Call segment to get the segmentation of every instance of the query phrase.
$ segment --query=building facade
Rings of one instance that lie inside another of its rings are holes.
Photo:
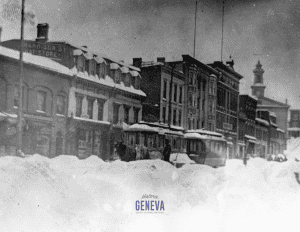
[[[57,155],[65,153],[65,149],[67,129],[68,98],[69,98],[70,83],[73,77],[69,69],[47,58],[33,56],[29,54],[24,54],[24,60],[23,105],[23,152],[26,154],[33,154],[37,153],[49,157],[53,157]],[[0,90],[1,94],[0,103],[0,128],[1,132],[0,147],[0,154],[15,155],[17,142],[17,130],[19,99],[19,52],[4,47],[0,47]]]
[[[146,93],[147,97],[143,103],[143,120],[149,122],[158,122],[172,126],[175,126],[183,128],[185,127],[184,116],[184,105],[186,100],[184,92],[185,92],[185,75],[173,64],[165,61],[165,58],[159,57],[156,62],[151,61],[143,62],[141,58],[133,58],[133,66],[139,67],[141,70],[142,81],[141,82],[141,89]]]
[[[287,103],[287,99],[285,104],[278,101],[269,98],[265,96],[264,92],[266,87],[264,84],[264,76],[263,78],[264,71],[260,62],[259,60],[257,64],[256,64],[256,68],[253,70],[254,76],[254,81],[252,87],[251,85],[252,91],[252,95],[256,96],[258,99],[258,106],[257,104],[258,109],[264,109],[268,110],[276,115],[276,119],[278,127],[280,130],[284,131],[284,140],[285,140],[284,144],[284,149],[286,149],[286,145],[288,136],[287,128],[288,130],[288,111],[290,107]]]
[[[194,129],[202,129],[211,131],[215,131],[216,127],[216,113],[217,91],[217,77],[219,74],[218,72],[209,66],[195,59],[188,55],[183,55],[183,70],[186,75],[185,84],[187,86],[186,91],[187,100],[187,104],[185,104],[186,120],[187,120],[186,125],[188,126],[185,128],[189,130]]]
[[[291,109],[290,112],[289,128],[288,129],[289,137],[300,137],[300,110],[298,109]]]
[[[268,111],[258,110],[256,112],[256,120],[255,118],[256,124],[256,137],[257,141],[256,146],[256,150],[255,152],[257,156],[262,158],[266,158],[268,153],[269,147],[269,132],[270,128],[269,117],[269,113]]]
[[[66,122],[67,126],[65,150],[67,154],[75,155],[80,158],[84,158],[95,154],[103,159],[108,159],[112,157],[115,143],[122,139],[122,134],[123,128],[142,119],[142,102],[146,96],[144,92],[140,90],[141,78],[138,68],[96,53],[90,50],[85,46],[77,46],[67,42],[56,41],[52,42],[48,41],[48,24],[38,24],[37,40],[33,41],[24,41],[26,51],[35,55],[48,57],[60,65],[68,68],[74,78],[69,83],[69,88],[67,102],[68,106]],[[4,46],[19,50],[20,40],[10,40],[0,43]]]
[[[245,154],[248,154],[252,156],[255,154],[256,136],[256,131],[255,133],[256,125],[256,113],[257,101],[255,98],[248,95],[240,95],[239,98],[239,112],[240,114],[244,114],[245,116],[244,118],[239,120],[240,124],[239,125],[239,140],[244,142],[245,148],[244,148]],[[242,142],[241,144],[238,144],[238,151],[242,151],[244,149],[239,146],[243,146]]]
[[[216,118],[216,132],[222,133],[225,137],[227,141],[228,150],[227,151],[228,158],[234,158],[238,152],[238,116],[239,94],[239,85],[240,81],[243,77],[239,73],[235,72],[233,67],[234,63],[233,60],[226,63],[228,64],[226,65],[218,61],[208,65],[220,73],[217,80],[217,95]]]

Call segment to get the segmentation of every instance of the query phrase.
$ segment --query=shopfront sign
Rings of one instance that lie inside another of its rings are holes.
[[[65,54],[66,53],[65,48],[62,44],[44,43],[37,42],[33,41],[24,41],[24,51],[32,54],[35,55],[47,57],[53,59],[62,59]]]
[[[226,123],[224,121],[223,125],[223,129],[226,130],[230,130],[231,131],[233,127],[232,128],[232,124]]]

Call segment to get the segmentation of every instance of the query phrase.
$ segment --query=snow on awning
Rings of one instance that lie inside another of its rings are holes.
[[[254,140],[248,140],[249,143],[253,143],[255,144],[258,143]]]
[[[255,120],[260,123],[265,124],[263,125],[269,126],[269,122],[263,119],[257,118]]]
[[[128,68],[123,66],[124,67],[120,67],[122,68],[120,69],[122,73],[129,73],[129,69]]]
[[[121,67],[116,63],[111,63],[110,65],[110,69],[116,70],[117,69]]]

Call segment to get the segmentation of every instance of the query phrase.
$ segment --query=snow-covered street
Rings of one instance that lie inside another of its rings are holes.
[[[69,156],[60,156],[51,160],[39,155],[35,155],[27,158],[21,158],[8,156],[0,158],[0,183],[1,225],[2,231],[204,231],[299,231],[300,185],[297,183],[294,172],[300,172],[300,163],[292,160],[283,163],[271,162],[258,158],[250,159],[247,166],[243,165],[241,160],[228,160],[226,167],[214,169],[207,166],[188,164],[178,169],[170,164],[160,160],[152,160],[136,161],[128,163],[119,161],[108,163],[94,156],[84,160],[79,160],[75,157]],[[136,201],[155,200],[164,201],[164,211],[136,210]],[[145,195],[152,197],[141,199]]]

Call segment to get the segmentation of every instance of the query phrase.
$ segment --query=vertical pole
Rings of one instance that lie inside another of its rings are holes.
[[[222,13],[222,30],[221,45],[221,63],[223,60],[223,44],[224,30],[224,14],[225,0],[223,0]]]
[[[196,1],[195,16],[195,21],[194,36],[194,45],[193,58],[195,58],[195,54],[196,44],[196,26],[197,22],[196,24],[197,20],[197,1]]]
[[[18,151],[21,150],[22,152],[22,114],[23,106],[22,102],[23,94],[23,74],[24,76],[23,69],[23,57],[24,37],[24,14],[25,4],[25,0],[22,0],[21,17],[21,29],[20,48],[20,57],[19,55],[20,63],[19,83],[19,98],[18,117],[18,145],[16,151],[18,155]]]
[[[171,63],[171,80],[170,84],[169,97],[169,108],[168,112],[169,110],[168,119],[169,127],[171,127],[171,116],[172,110],[171,112],[172,106],[171,108],[172,102],[172,90],[173,82],[174,68],[174,64]]]

